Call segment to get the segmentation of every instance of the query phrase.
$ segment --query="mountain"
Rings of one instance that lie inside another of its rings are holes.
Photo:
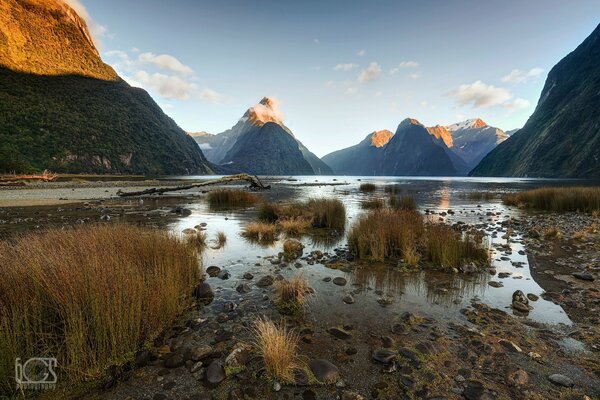
[[[506,140],[508,136],[505,132],[498,128],[490,126],[482,120],[478,118],[464,121],[446,127],[452,138],[452,146],[447,146],[466,163],[469,171],[473,168],[492,150],[499,144]]]
[[[417,120],[407,118],[400,123],[395,133],[384,148],[382,167],[382,175],[399,176],[452,176],[460,174],[443,140],[435,137]]]
[[[553,67],[549,73],[535,110],[523,127],[487,155],[470,174],[474,176],[521,176],[544,177],[585,178],[600,178],[600,115],[598,111],[600,102],[600,24],[575,50]]]
[[[289,128],[285,126],[278,102],[273,98],[265,97],[257,104],[249,108],[233,127],[219,134],[213,135],[198,135],[194,138],[209,160],[216,164],[226,164],[228,168],[240,169],[240,171],[271,175],[276,174],[332,174],[332,169],[312,153],[295,137]],[[290,148],[275,148],[258,135],[258,132],[267,133],[278,146],[289,146]],[[272,156],[273,160],[283,154],[295,157],[299,154],[303,161],[295,158],[277,160],[277,162],[288,165],[276,165],[275,161],[269,163],[268,158]],[[255,161],[247,157],[247,154],[253,154]],[[261,129],[269,124],[268,129]]]
[[[144,90],[131,87],[117,75],[113,69],[102,61],[84,21],[71,7],[61,0],[0,0],[0,171],[27,171],[49,169],[59,172],[170,174],[203,174],[212,172],[212,167],[193,140],[167,116]]]
[[[394,134],[388,130],[381,130],[370,133],[366,138],[356,145],[340,150],[328,154],[321,159],[331,167],[334,173],[346,175],[379,175],[381,171],[381,166],[385,147]]]

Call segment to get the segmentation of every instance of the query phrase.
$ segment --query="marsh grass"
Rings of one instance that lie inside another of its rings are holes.
[[[309,199],[306,205],[306,207],[312,217],[312,226],[315,228],[321,228],[332,229],[340,231],[344,230],[346,222],[346,210],[344,205],[339,199],[333,199],[322,198],[318,199]]]
[[[311,289],[306,279],[301,275],[297,275],[290,280],[281,280],[276,282],[275,291],[276,295],[275,302],[280,309],[289,314],[297,314],[303,310],[308,296],[311,292]]]
[[[348,234],[348,242],[349,250],[359,259],[374,261],[383,261],[402,260],[406,265],[415,266],[423,262],[443,269],[458,268],[467,262],[472,262],[478,265],[489,265],[489,253],[476,238],[464,236],[447,225],[435,223],[424,223],[421,215],[415,211],[403,210],[382,209],[373,211],[359,218],[351,228]]]
[[[397,210],[413,211],[417,210],[416,202],[412,196],[400,196],[392,195],[389,199],[390,208]]]
[[[243,236],[249,239],[259,241],[264,243],[269,242],[274,242],[277,236],[277,229],[276,225],[272,223],[256,222],[250,222],[243,227],[242,234]]]
[[[278,212],[279,214],[279,207],[275,204],[267,202],[264,202],[259,205],[258,210],[258,214],[257,216],[260,221],[264,222],[273,223],[277,221],[279,217]]]
[[[361,202],[361,207],[364,209],[371,210],[376,209],[380,209],[384,208],[386,204],[384,200],[380,198],[375,198],[377,199],[371,199],[365,200]]]
[[[191,303],[190,295],[201,274],[198,247],[162,231],[139,227],[107,224],[65,229],[57,229],[21,236],[10,242],[0,242],[0,391],[10,393],[14,388],[14,363],[16,357],[56,357],[58,361],[59,382],[70,383],[102,378],[109,366],[120,366],[131,360],[135,352],[154,339]]]
[[[294,383],[294,370],[304,368],[296,352],[300,337],[295,332],[286,330],[285,327],[277,326],[273,321],[261,318],[255,321],[254,326],[255,346],[262,358],[265,365],[265,370],[271,378],[285,384],[289,384]]]
[[[185,239],[188,244],[196,246],[199,250],[202,250],[207,244],[207,235],[205,231],[198,231],[196,232],[185,236]]]
[[[465,198],[472,201],[490,201],[494,199],[495,197],[495,193],[491,192],[483,191],[485,192],[477,191],[472,191],[465,194],[464,193],[460,195],[461,198]]]
[[[310,218],[304,217],[293,217],[289,218],[284,218],[278,221],[278,224],[282,232],[289,236],[299,236],[307,232],[311,228],[312,222]]]
[[[506,205],[523,207],[538,210],[560,212],[576,211],[593,213],[600,211],[600,187],[557,187],[553,188],[541,188],[504,196],[503,201]]]
[[[216,234],[215,240],[216,248],[220,248],[224,247],[227,241],[227,237],[225,233],[222,231],[218,231]]]
[[[217,189],[209,192],[207,197],[210,207],[218,209],[223,209],[237,207],[244,207],[252,205],[259,201],[259,197],[255,194],[242,190],[236,189],[232,190],[228,189]]]
[[[548,240],[557,240],[562,238],[562,234],[559,228],[554,226],[553,227],[549,227],[543,230],[543,237]]]
[[[371,183],[363,183],[359,186],[359,190],[362,192],[371,193],[369,192],[374,192],[377,188],[375,184]]]
[[[393,185],[389,185],[385,186],[384,190],[386,194],[391,194],[396,195],[402,192],[402,189],[400,185],[395,184]]]

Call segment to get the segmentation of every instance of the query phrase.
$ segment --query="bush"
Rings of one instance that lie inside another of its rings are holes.
[[[454,268],[459,268],[468,262],[472,262],[480,266],[489,264],[490,258],[488,251],[484,248],[472,238],[468,237],[463,238],[460,232],[453,230],[449,225],[433,223],[427,225],[425,232],[425,241],[427,252],[427,259],[443,269]]]
[[[278,224],[283,232],[290,236],[298,236],[304,233],[311,227],[312,223],[311,219],[307,219],[306,217],[294,217],[292,218],[286,218],[279,220]]]
[[[198,248],[166,233],[156,230],[126,225],[96,225],[63,230],[56,229],[19,237],[13,242],[0,242],[0,392],[10,392],[14,387],[14,361],[17,356],[23,358],[45,356],[58,358],[59,382],[72,382],[100,378],[110,366],[123,364],[132,359],[136,351],[157,337],[191,301],[190,294],[201,275]]]

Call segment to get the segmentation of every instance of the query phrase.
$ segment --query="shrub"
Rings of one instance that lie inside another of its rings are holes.
[[[467,198],[472,201],[482,201],[480,200],[490,201],[495,198],[495,194],[491,192],[477,192],[473,191],[466,194],[466,198]]]
[[[374,192],[376,189],[376,185],[372,183],[363,183],[359,186],[359,190],[362,192]]]
[[[391,208],[398,210],[415,211],[417,208],[415,200],[412,196],[405,196],[401,197],[395,196],[390,196],[389,203]]]
[[[504,204],[512,206],[522,206],[533,209],[539,210],[560,212],[575,211],[592,213],[600,211],[600,187],[557,187],[555,188],[541,188],[513,194],[510,194],[503,197]]]
[[[254,322],[255,345],[264,362],[267,373],[273,378],[278,380],[283,383],[294,383],[294,369],[302,367],[297,355],[296,351],[299,341],[299,337],[296,333],[287,331],[284,327],[280,327],[269,320],[261,318]]]
[[[311,199],[308,201],[306,206],[313,218],[312,226],[316,228],[322,228],[333,229],[343,231],[345,227],[346,219],[346,210],[344,205],[339,199],[328,199],[323,198],[319,199]]]
[[[277,232],[276,229],[276,225],[274,224],[259,222],[251,222],[243,227],[242,235],[247,238],[263,242],[271,242],[275,240]]]
[[[61,383],[100,378],[109,366],[123,364],[131,359],[137,350],[157,337],[191,301],[190,295],[201,274],[198,249],[167,233],[152,229],[123,225],[106,224],[66,229],[57,229],[22,236],[11,242],[0,242],[0,391],[7,392],[14,388],[14,361],[17,356],[22,358],[48,356],[57,357]]]
[[[214,208],[242,207],[251,205],[257,202],[259,199],[257,195],[243,190],[218,189],[208,193],[208,201],[210,206]]]

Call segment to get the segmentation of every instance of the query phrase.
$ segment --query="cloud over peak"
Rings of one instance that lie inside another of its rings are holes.
[[[175,57],[167,54],[157,55],[151,52],[147,52],[139,55],[139,61],[143,63],[149,63],[154,65],[163,70],[167,70],[185,75],[189,75],[193,73],[193,70],[189,66],[185,65]]]

